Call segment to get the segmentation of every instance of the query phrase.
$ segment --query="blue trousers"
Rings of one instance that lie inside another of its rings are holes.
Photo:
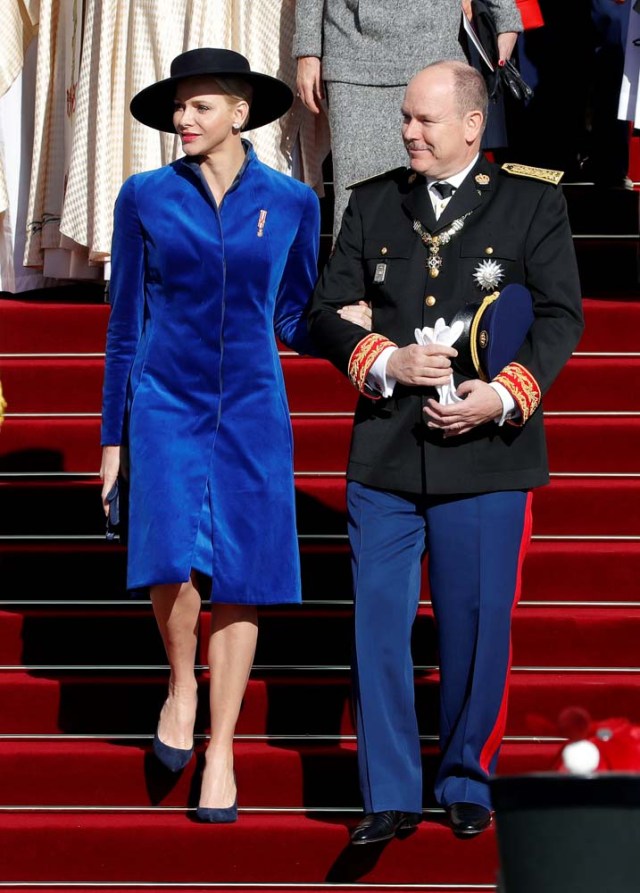
[[[488,776],[494,771],[505,726],[508,681],[511,659],[511,615],[519,595],[522,562],[531,531],[531,493],[515,491],[458,497],[430,497],[379,490],[351,481],[347,490],[349,526],[354,582],[355,618],[353,681],[357,729],[359,778],[366,813],[388,810],[422,811],[422,776],[420,743],[415,704],[411,633],[419,602],[422,559],[428,550],[431,597],[437,626],[440,667],[440,745],[442,757],[434,791],[441,806],[463,801],[490,807]]]

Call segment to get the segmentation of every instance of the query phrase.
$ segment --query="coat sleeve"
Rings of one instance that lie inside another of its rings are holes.
[[[295,58],[303,56],[312,56],[321,57],[323,49],[323,22],[324,8],[326,0],[295,0],[295,33],[293,43],[292,54]]]
[[[486,0],[488,6],[493,16],[498,33],[511,32],[519,32],[523,30],[521,15],[515,0]]]
[[[288,346],[300,353],[315,353],[312,343],[307,330],[306,313],[317,276],[317,265],[320,224],[320,214],[318,198],[310,188],[305,187],[306,198],[302,210],[297,232],[286,261],[276,300],[274,316],[274,326],[278,338]]]
[[[524,342],[514,360],[495,378],[510,391],[519,406],[523,424],[539,405],[541,397],[549,388],[577,345],[584,328],[580,282],[564,196],[559,188],[544,187],[530,224],[525,241],[525,282],[533,297],[534,321]]]
[[[522,20],[524,30],[542,27],[544,24],[542,13],[539,5],[538,0],[517,0],[518,7]]]
[[[129,178],[122,187],[116,202],[114,216],[114,231],[112,247],[112,274],[110,282],[110,295],[111,311],[108,325],[103,396],[101,442],[103,446],[122,444],[127,400],[127,387],[136,350],[142,333],[144,306],[144,246],[142,229],[137,209],[135,189],[135,178]]]
[[[372,396],[366,387],[366,376],[374,361],[387,346],[396,346],[386,338],[341,318],[336,312],[338,308],[367,298],[363,262],[363,225],[358,203],[357,191],[353,191],[344,214],[334,253],[325,266],[315,290],[309,315],[309,331],[318,351],[344,373],[360,391],[368,396]]]

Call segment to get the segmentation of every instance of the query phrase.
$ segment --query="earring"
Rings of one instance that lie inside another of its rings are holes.
[[[233,123],[232,126],[232,130],[237,133],[238,132],[241,130],[241,125],[237,123]]]

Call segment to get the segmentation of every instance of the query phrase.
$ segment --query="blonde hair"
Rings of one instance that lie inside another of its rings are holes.
[[[213,77],[212,79],[216,84],[222,93],[226,96],[230,103],[243,101],[248,104],[249,108],[241,129],[244,130],[249,117],[251,104],[253,96],[253,88],[249,83],[241,78],[231,77],[222,77],[224,78]]]

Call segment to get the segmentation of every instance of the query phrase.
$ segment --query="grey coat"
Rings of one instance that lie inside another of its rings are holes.
[[[403,85],[424,66],[440,59],[465,59],[459,40],[461,13],[461,0],[296,0],[296,31],[293,48],[293,56],[315,56],[323,58],[323,80],[370,85]],[[498,32],[522,31],[521,18],[514,0],[487,0],[487,5],[493,10]]]

